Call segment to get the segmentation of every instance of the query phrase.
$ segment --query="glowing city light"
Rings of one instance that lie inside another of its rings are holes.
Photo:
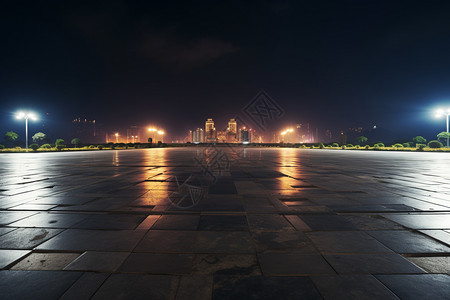
[[[31,112],[27,112],[19,111],[16,115],[16,119],[24,119],[25,121],[26,140],[26,149],[28,149],[28,119],[35,121],[38,119],[36,115],[35,114]]]
[[[440,118],[444,116],[446,116],[446,132],[449,133],[449,124],[450,108],[449,108],[445,110],[441,108],[436,111],[436,115],[435,116],[436,118]],[[449,147],[449,138],[447,138],[447,147]]]

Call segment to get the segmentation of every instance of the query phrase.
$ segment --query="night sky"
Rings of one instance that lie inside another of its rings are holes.
[[[427,1],[333,0],[325,1],[180,1],[4,1],[0,12],[1,35],[0,60],[0,135],[9,130],[23,131],[23,124],[12,117],[18,109],[32,109],[45,118],[47,130],[54,135],[62,135],[74,117],[94,118],[108,130],[124,129],[131,125],[145,126],[155,124],[163,127],[170,136],[182,136],[190,129],[203,126],[206,118],[213,117],[219,126],[238,113],[261,90],[265,90],[286,112],[279,121],[279,128],[296,123],[309,123],[315,128],[336,130],[351,127],[378,127],[410,137],[421,134],[430,137],[445,129],[445,120],[434,120],[432,110],[440,106],[450,107],[450,1]],[[30,124],[32,133],[43,124]]]

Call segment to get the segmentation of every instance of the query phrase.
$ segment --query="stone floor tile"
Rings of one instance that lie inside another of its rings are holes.
[[[68,229],[57,236],[42,244],[37,247],[38,250],[49,250],[80,251],[121,251],[126,252],[130,251],[134,248],[145,233],[145,231],[139,230],[140,231],[126,230],[117,231],[97,230]]]
[[[76,272],[52,271],[17,271],[5,270],[0,272],[0,281],[1,299],[19,299],[23,300],[30,299],[57,299],[83,274]]]
[[[398,254],[392,253],[382,253],[378,254],[363,254],[341,255],[325,255],[324,257],[338,274],[365,274],[408,273],[424,273],[424,271],[410,262],[405,258]]]
[[[64,268],[65,270],[82,271],[112,272],[115,272],[130,254],[129,252],[107,252],[87,251],[80,256]]]
[[[199,231],[197,238],[197,253],[254,253],[254,249],[251,238],[250,234],[247,232],[241,232],[237,231],[235,232],[213,231]]]
[[[321,232],[310,232],[306,233],[307,237],[314,243],[320,252],[325,254],[340,253],[391,253],[392,251],[367,233],[362,231],[325,231]]]
[[[435,254],[444,253],[450,253],[450,247],[436,241],[422,234],[414,232],[408,231],[367,231],[370,235],[394,251],[398,253],[406,254],[421,253]]]
[[[406,227],[413,229],[450,229],[450,215],[446,214],[416,214],[412,215],[396,214],[391,214],[389,215],[382,215],[385,217]]]
[[[214,289],[213,296],[215,300],[226,299],[312,299],[322,299],[322,298],[309,277],[268,277],[256,276],[244,277],[219,275],[214,277]]]
[[[311,228],[303,221],[296,215],[284,215],[284,216],[291,224],[297,231],[311,231]]]
[[[31,249],[55,236],[63,231],[62,229],[38,228],[20,228],[4,235],[0,239],[0,248],[7,249]]]
[[[266,252],[258,255],[260,264],[262,271],[265,276],[271,276],[275,275],[282,276],[303,276],[308,275],[331,274],[335,274],[334,270],[330,266],[326,260],[321,255],[289,253]]]
[[[434,274],[421,274],[419,275],[376,275],[377,279],[379,280],[395,293],[399,297],[402,299],[420,300],[425,299],[441,300],[450,299],[450,275]]]
[[[299,218],[303,221],[313,230],[323,230],[327,231],[336,230],[336,231],[343,230],[356,230],[356,227],[343,216],[333,215],[304,215]]]
[[[147,230],[151,228],[158,219],[159,219],[160,215],[150,215],[146,217],[147,218],[143,220],[136,229],[143,229]]]
[[[121,230],[131,230],[136,228],[146,217],[145,215],[134,215],[112,214],[108,214],[106,215],[92,215],[84,219],[83,221],[71,226],[71,228],[84,229],[98,229]]]
[[[86,215],[76,214],[47,213],[43,212],[26,218],[16,222],[10,224],[10,226],[21,227],[31,227],[54,228],[67,228],[75,224],[80,222],[87,217]]]
[[[199,215],[162,215],[158,220],[152,227],[152,229],[157,230],[195,230],[197,229],[200,217]]]
[[[176,296],[176,300],[190,300],[194,298],[197,300],[208,300],[212,298],[213,284],[213,276],[197,275],[186,275],[181,277],[179,286],[177,292]]]
[[[191,273],[192,265],[193,255],[183,254],[169,254],[147,253],[132,253],[125,261],[119,269],[119,272],[124,273],[140,273],[163,274],[172,274],[176,275],[187,274]]]
[[[332,276],[315,276],[311,277],[312,280],[322,296],[326,300],[370,300],[375,299],[398,300],[399,298],[375,278],[371,275],[336,275]]]
[[[198,254],[194,257],[192,274],[197,274],[210,275],[217,274],[259,275],[261,274],[256,255],[244,254]]]
[[[249,227],[245,216],[227,215],[201,215],[198,228],[199,230],[224,231],[248,231]]]
[[[37,213],[38,212],[31,212],[19,211],[15,212],[9,211],[0,211],[0,226],[2,226],[10,224],[17,221],[28,217],[33,215]]]
[[[418,231],[424,234],[450,246],[450,233],[449,231],[439,230],[420,230]]]
[[[407,257],[408,260],[412,261],[412,262],[428,272],[429,273],[446,273],[450,274],[450,256],[438,256],[434,257]]]
[[[98,273],[86,272],[57,300],[87,300],[91,298],[91,297],[103,283],[107,279],[110,274],[108,273]]]
[[[300,252],[309,251],[310,254],[318,252],[310,246],[313,246],[304,233],[300,232],[292,231],[286,231],[284,232],[258,232],[252,233],[252,237],[256,245],[257,252],[263,252],[269,250],[281,250],[294,252]]]
[[[28,254],[31,251],[21,250],[10,250],[0,249],[0,269],[2,269],[13,263]]]
[[[379,215],[369,215],[363,214],[365,215],[345,215],[345,218],[355,226],[359,230],[404,230],[405,228],[398,224]]]
[[[91,299],[96,300],[101,300],[106,299],[113,300],[118,299],[116,300],[153,299],[173,299],[176,294],[176,290],[179,280],[177,277],[165,275],[152,275],[130,274],[112,274],[103,284]]]
[[[251,231],[284,231],[295,230],[291,224],[281,215],[269,214],[270,215],[266,214],[262,215],[248,215],[247,217],[250,227]]]
[[[136,247],[134,251],[138,252],[179,253],[195,253],[197,249],[197,237],[198,233],[195,231],[180,231],[158,230],[150,230],[144,237]]]
[[[9,269],[13,270],[61,270],[79,256],[80,256],[80,253],[32,253],[24,258]]]

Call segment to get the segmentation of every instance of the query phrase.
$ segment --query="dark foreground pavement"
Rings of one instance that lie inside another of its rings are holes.
[[[0,154],[0,299],[10,299],[273,299],[450,299],[450,155],[445,153],[386,152],[210,147],[62,153]]]

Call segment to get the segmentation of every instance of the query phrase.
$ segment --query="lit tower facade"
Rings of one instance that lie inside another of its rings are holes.
[[[203,143],[205,139],[204,132],[202,128],[198,128],[194,131],[192,131],[192,142],[197,144],[198,143]]]
[[[226,135],[226,141],[229,143],[235,143],[238,141],[237,130],[237,123],[235,119],[230,119],[230,122],[229,120],[228,125]]]
[[[216,130],[214,126],[214,122],[212,118],[208,118],[205,124],[205,141],[214,143],[217,141]]]

